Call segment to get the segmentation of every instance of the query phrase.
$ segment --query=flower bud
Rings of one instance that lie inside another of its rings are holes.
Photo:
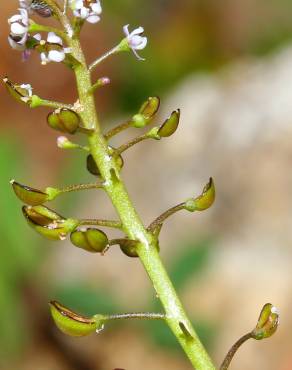
[[[78,130],[80,123],[80,119],[79,115],[75,112],[69,109],[61,108],[63,109],[58,109],[48,115],[47,120],[49,126],[54,129],[63,132],[73,134]]]
[[[11,180],[10,182],[16,195],[20,200],[26,204],[33,206],[40,205],[48,201],[52,200],[60,193],[59,189],[49,187],[44,190],[46,191],[35,189],[19,183],[14,180]]]
[[[172,112],[172,113],[168,119],[161,125],[157,133],[160,137],[168,137],[172,135],[177,129],[179,123],[180,117],[180,111],[179,109],[177,110]]]
[[[22,84],[20,85],[12,83],[6,76],[3,80],[3,81],[7,90],[13,98],[20,102],[27,104],[29,104],[31,100],[32,96],[32,89],[31,85],[27,84]]]
[[[50,308],[52,317],[57,327],[64,333],[71,336],[78,337],[85,336],[90,334],[100,329],[103,325],[103,316],[98,315],[91,317],[85,317],[74,312],[55,301],[50,301]]]
[[[85,250],[91,252],[95,253],[97,252],[101,253],[105,250],[108,245],[108,239],[106,234],[102,231],[98,229],[92,228],[80,228],[80,229],[72,232],[70,236],[71,242],[77,247]]]
[[[156,114],[158,110],[160,105],[160,101],[159,97],[149,97],[147,101],[143,103],[140,109],[138,114],[134,115],[132,119],[133,123],[133,126],[137,128],[141,128],[145,126],[150,123]]]
[[[184,208],[187,210],[191,212],[198,211],[202,211],[208,209],[213,203],[215,199],[215,188],[214,183],[212,178],[210,178],[209,182],[206,184],[203,190],[201,195],[196,198],[192,198],[186,201],[185,204]]]
[[[255,329],[253,330],[251,334],[253,339],[259,340],[267,338],[273,335],[277,329],[279,324],[279,313],[276,307],[269,303],[267,303],[263,307],[259,317],[258,322]]]
[[[23,206],[22,209],[23,213],[29,224],[32,227],[40,234],[45,237],[52,240],[64,240],[68,233],[72,232],[79,225],[79,221],[70,218],[66,219],[61,216],[55,212],[44,206]]]

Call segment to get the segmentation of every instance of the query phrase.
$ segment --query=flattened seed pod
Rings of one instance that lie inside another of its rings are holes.
[[[77,247],[93,253],[100,253],[104,251],[108,245],[108,239],[106,234],[102,231],[98,229],[92,228],[86,228],[74,231],[70,235],[71,242]]]
[[[64,240],[68,233],[72,232],[79,225],[79,221],[71,218],[66,219],[59,215],[55,212],[44,206],[23,206],[22,208],[23,214],[31,227],[40,234],[45,237],[51,240]]]
[[[23,185],[19,183],[14,180],[11,180],[11,184],[16,195],[20,200],[26,204],[34,206],[36,205],[40,205],[44,203],[48,200],[48,194],[40,190],[29,187],[25,185]]]
[[[203,190],[201,195],[196,198],[192,198],[186,201],[185,204],[185,209],[191,212],[198,211],[202,211],[207,209],[214,203],[215,199],[215,187],[214,182],[212,178],[210,178],[209,182],[206,184]]]
[[[64,109],[58,109],[48,115],[47,120],[49,126],[54,129],[61,132],[73,134],[78,130],[80,123],[80,118],[78,114],[72,110],[63,108]]]
[[[86,161],[86,165],[88,172],[95,176],[100,176],[100,172],[98,168],[92,155],[90,153],[87,157]],[[117,158],[116,156],[116,163],[120,171],[122,169],[124,165],[124,161],[121,155],[120,154]]]
[[[98,323],[95,317],[86,317],[76,313],[73,311],[65,307],[59,303],[55,301],[51,301],[50,304],[51,314],[54,321],[57,327],[64,333],[71,336],[78,337],[86,336],[96,331],[103,324],[100,322]]]
[[[160,98],[158,97],[149,97],[142,105],[140,109],[138,114],[134,115],[132,119],[133,121],[133,126],[137,128],[141,128],[145,126],[150,123],[156,114],[159,108],[160,104]]]
[[[162,124],[157,132],[157,134],[161,137],[168,137],[170,136],[177,130],[180,118],[180,111],[179,109],[177,110],[172,112],[172,113],[168,119]]]

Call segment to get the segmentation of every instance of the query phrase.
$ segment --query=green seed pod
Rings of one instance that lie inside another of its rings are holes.
[[[137,128],[141,128],[145,126],[150,123],[156,114],[158,110],[160,105],[160,101],[159,97],[149,97],[146,102],[143,103],[138,113],[139,114],[134,115],[132,119],[133,123],[133,126]]]
[[[185,209],[191,212],[198,211],[202,211],[207,209],[214,203],[215,197],[215,189],[214,182],[212,178],[210,178],[209,182],[206,184],[203,190],[201,195],[196,198],[192,198],[186,201],[185,204]]]
[[[251,334],[253,339],[259,340],[267,338],[273,335],[277,329],[279,324],[279,313],[276,307],[269,303],[268,303],[264,305],[260,314],[256,328],[253,330]]]
[[[47,118],[48,125],[55,130],[67,133],[73,134],[78,130],[80,123],[80,119],[79,115],[75,112],[69,109],[61,108],[63,109],[58,109],[53,112],[50,113]]]
[[[86,336],[96,331],[103,325],[102,320],[102,316],[100,316],[100,322],[94,317],[89,318],[78,314],[65,307],[59,303],[55,301],[50,301],[50,308],[52,317],[57,327],[64,333],[71,336],[77,337]]]
[[[95,176],[100,176],[100,172],[98,168],[92,155],[90,154],[87,156],[86,165],[88,172]],[[120,170],[122,169],[124,165],[124,161],[121,155],[120,155],[115,158],[119,171]]]
[[[76,247],[95,253],[99,252],[100,253],[104,251],[108,245],[108,239],[106,234],[102,231],[98,229],[92,228],[83,228],[79,230],[77,230],[72,232],[70,236],[71,241]]]
[[[48,200],[48,194],[40,190],[29,187],[25,185],[23,185],[19,183],[14,180],[11,180],[10,182],[16,195],[20,200],[26,204],[34,206],[36,205],[40,205],[44,203]]]
[[[120,248],[123,253],[129,257],[138,257],[138,255],[136,249],[138,242],[134,240],[125,239],[121,239],[119,242]]]
[[[22,209],[23,213],[29,224],[32,227],[40,234],[45,237],[51,240],[64,240],[68,233],[72,232],[79,225],[79,221],[70,218],[66,219],[59,215],[55,212],[44,206],[23,206]]]
[[[4,83],[7,90],[13,98],[20,102],[27,104],[30,102],[32,95],[32,89],[30,85],[28,84],[24,84],[20,85],[12,83],[6,76],[3,80],[3,84]]]
[[[180,111],[179,109],[177,110],[172,112],[172,113],[168,119],[161,125],[157,133],[160,137],[168,137],[172,135],[177,130],[180,118]]]

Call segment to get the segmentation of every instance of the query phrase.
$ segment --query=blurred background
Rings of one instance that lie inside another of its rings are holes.
[[[221,2],[214,0],[135,0],[103,1],[102,21],[96,26],[87,24],[81,36],[89,62],[115,45],[122,38],[122,26],[128,23],[134,28],[143,24],[150,43],[141,54],[147,61],[139,63],[131,54],[115,56],[94,71],[94,77],[109,76],[113,82],[96,93],[97,108],[105,130],[136,113],[140,105],[148,96],[159,95],[163,101],[158,121],[163,121],[171,111],[179,107],[182,111],[181,125],[175,135],[162,141],[143,143],[126,153],[123,174],[131,195],[146,225],[170,206],[199,193],[210,176],[214,176],[218,198],[212,209],[198,214],[179,213],[166,222],[161,234],[161,253],[171,277],[202,340],[218,365],[232,344],[241,336],[253,328],[263,305],[270,301],[281,311],[281,325],[274,338],[260,342],[249,341],[234,358],[232,369],[291,370],[292,248],[292,2],[287,0],[228,0]],[[47,242],[29,228],[21,214],[21,205],[12,192],[9,180],[14,178],[22,183],[39,188],[94,181],[86,170],[84,153],[62,151],[56,147],[57,134],[46,126],[47,109],[32,110],[13,101],[2,86],[0,90],[0,318],[0,369],[24,370],[111,370],[119,367],[127,370],[192,369],[164,323],[130,322],[108,325],[103,333],[80,339],[68,338],[57,331],[50,317],[47,303],[53,298],[84,314],[161,310],[144,270],[136,259],[130,259],[113,247],[105,256],[89,255],[66,242]],[[38,54],[33,54],[28,62],[21,62],[21,55],[7,45],[8,28],[7,19],[16,12],[18,1],[1,2],[0,43],[0,76],[8,75],[12,81],[32,84],[35,93],[42,97],[65,102],[74,102],[77,97],[72,73],[62,65],[52,63],[45,67],[40,65]],[[112,207],[102,192],[89,192],[65,195],[49,206],[66,216],[79,217],[115,217]],[[112,141],[116,145],[139,133],[134,129]]]

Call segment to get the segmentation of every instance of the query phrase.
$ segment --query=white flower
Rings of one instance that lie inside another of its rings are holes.
[[[84,0],[69,0],[69,4],[76,18],[77,17],[83,19],[93,24],[93,23],[97,23],[100,19],[100,15],[102,12],[102,8],[100,2],[100,0],[90,0],[92,1]]]
[[[63,48],[63,42],[61,38],[53,32],[49,32],[47,37],[47,41],[41,41],[41,44],[49,44],[47,45],[53,48],[48,48],[48,50],[46,51],[42,51],[40,54],[41,62],[44,66],[45,65],[50,62],[61,62],[65,60],[66,54],[71,52],[70,48]]]
[[[19,86],[22,90],[23,88],[26,92],[26,96],[30,98],[30,96],[31,98],[33,94],[32,93],[33,88],[32,87],[30,84],[22,84]]]
[[[28,30],[29,22],[28,13],[26,9],[24,9],[20,8],[19,10],[20,14],[17,14],[8,19],[8,22],[10,26],[10,33],[8,39],[10,46],[14,49],[24,51],[26,48],[26,44],[25,46],[28,36]]]
[[[147,37],[143,36],[140,36],[144,33],[144,29],[143,27],[139,27],[135,29],[130,33],[128,27],[129,29],[129,25],[125,25],[123,28],[124,34],[125,34],[127,39],[128,45],[132,50],[134,54],[137,58],[139,60],[144,60],[144,58],[141,58],[138,54],[136,50],[141,50],[145,48],[148,42]]]

